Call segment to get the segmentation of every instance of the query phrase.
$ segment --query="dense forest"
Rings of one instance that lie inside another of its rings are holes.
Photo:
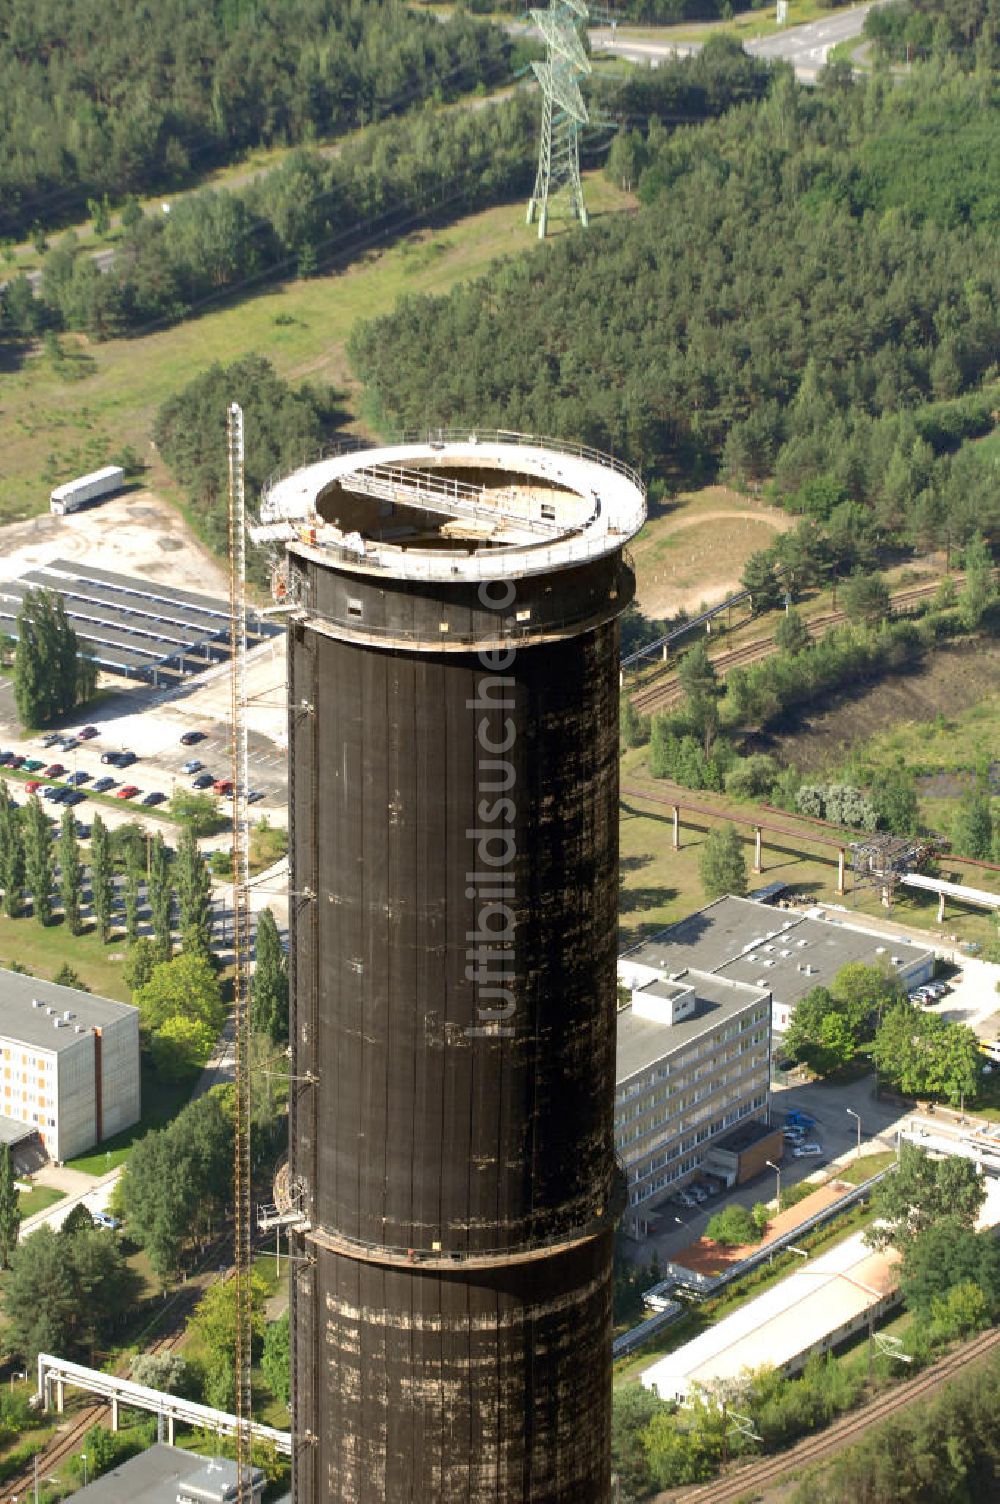
[[[356,328],[351,356],[386,427],[471,422],[575,436],[688,482],[722,472],[744,484],[773,476],[775,495],[795,509],[825,518],[845,503],[861,508],[878,532],[930,545],[1000,532],[994,450],[965,441],[992,422],[975,402],[943,409],[995,376],[1000,332],[1000,208],[994,168],[1000,146],[1000,92],[993,77],[929,69],[907,82],[858,82],[834,67],[812,91],[779,74],[766,98],[699,127],[621,137],[611,155],[610,172],[627,156],[645,208],[632,221],[609,220],[493,271],[444,297],[402,299],[393,314]],[[969,141],[989,145],[976,172],[957,174]],[[908,143],[894,158],[883,145],[895,135]],[[937,132],[946,119],[951,147],[943,150]]]
[[[73,231],[63,236],[45,258],[39,299],[24,278],[14,279],[0,296],[0,330],[17,339],[50,328],[80,329],[100,338],[138,331],[182,317],[233,290],[252,291],[266,278],[310,275],[417,222],[449,218],[500,201],[528,195],[535,171],[539,104],[537,92],[517,91],[512,97],[471,110],[416,109],[402,119],[380,122],[344,144],[335,155],[301,148],[243,192],[205,191],[178,198],[168,214],[143,215],[137,204],[129,205],[107,274],[100,273]],[[590,93],[596,111],[629,120],[695,121],[720,115],[736,102],[763,97],[771,83],[771,70],[730,43],[708,48],[702,55],[612,81],[594,80]],[[615,172],[630,173],[632,131],[615,157]],[[608,150],[609,133],[596,133],[590,145],[602,155]]]
[[[1000,14],[995,0],[901,0],[896,4],[872,7],[866,17],[865,34],[874,40],[880,59],[895,62],[911,61],[916,58],[958,58],[965,67],[995,68],[1000,62]]]
[[[330,388],[305,384],[295,389],[277,376],[270,362],[260,355],[250,355],[225,367],[217,362],[161,406],[152,431],[159,452],[189,496],[192,520],[202,538],[221,555],[228,548],[227,477],[224,438],[227,406],[235,400],[243,407],[246,439],[246,486],[248,495],[255,498],[271,475],[318,457],[344,417]],[[247,571],[261,584],[266,564],[260,551],[249,550]]]
[[[446,98],[507,74],[511,43],[502,30],[458,14],[447,19],[417,14],[398,0],[157,0],[120,0],[112,9],[102,0],[0,0],[0,236],[23,234],[35,223],[48,227],[77,217],[91,197],[163,190],[257,145],[298,143],[333,136],[406,108],[419,98]]]

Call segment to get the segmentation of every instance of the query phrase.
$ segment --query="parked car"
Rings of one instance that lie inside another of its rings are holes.
[[[62,803],[73,791],[69,789],[64,785],[49,785],[43,792],[43,798],[54,803]]]
[[[822,1155],[823,1152],[822,1147],[819,1143],[812,1141],[808,1141],[794,1146],[792,1152],[794,1157],[798,1158]]]
[[[220,796],[229,793],[233,788],[233,780],[229,778],[224,777],[215,780],[212,785],[213,791]]]
[[[192,758],[183,764],[181,769],[182,773],[190,775],[198,772],[202,770],[205,765],[197,758]]]
[[[65,767],[61,763],[55,762],[45,769],[44,776],[47,778],[54,778],[61,777],[66,771]]]
[[[199,731],[191,730],[182,734],[180,738],[180,744],[186,746],[194,745],[205,738],[205,733]]]
[[[213,774],[207,772],[201,774],[192,781],[192,787],[197,790],[203,790],[214,786]]]
[[[25,786],[26,792],[30,795],[36,794],[43,787],[43,783],[38,780],[29,780]]]
[[[19,763],[23,771],[33,773],[41,770],[44,766],[44,761],[39,759],[29,758],[14,758],[11,765],[16,767]]]
[[[77,733],[79,740],[84,741],[99,737],[99,732],[98,728],[92,725],[87,725]]]
[[[109,1213],[104,1211],[92,1212],[92,1220],[95,1226],[99,1228],[105,1228],[114,1231],[120,1228],[121,1224],[119,1220]]]
[[[949,990],[948,984],[940,981],[935,981],[927,984],[927,990],[932,993],[936,1000],[946,995]]]
[[[785,1125],[782,1131],[784,1138],[793,1144],[803,1141],[806,1135],[805,1130],[795,1125]]]
[[[94,783],[92,788],[92,792],[97,793],[104,793],[111,789],[115,786],[116,780],[109,776],[105,775],[97,779]]]
[[[58,732],[51,732],[42,737],[40,744],[44,748],[49,748],[59,743],[64,733]]]
[[[65,752],[71,751],[75,749],[79,746],[79,740],[74,736],[69,736],[62,739],[58,742],[58,746]]]
[[[166,797],[164,793],[157,791],[151,791],[144,796],[141,802],[145,806],[149,807],[157,805],[165,801]]]
[[[116,765],[120,768],[125,768],[130,766],[138,760],[137,756],[134,752],[127,750],[122,750],[118,755],[118,759]]]
[[[686,1190],[679,1191],[674,1199],[680,1205],[688,1209],[693,1209],[697,1207],[698,1203],[695,1197]]]
[[[247,800],[248,804],[253,804],[262,800],[266,797],[265,793],[259,790],[251,789],[247,795]]]
[[[115,797],[119,799],[126,800],[133,798],[141,792],[137,786],[125,784],[116,792]]]
[[[70,807],[74,807],[86,800],[87,796],[86,790],[78,789],[70,789],[65,790],[61,802]]]
[[[8,749],[0,751],[0,766],[7,766],[15,755],[12,750]]]
[[[75,832],[78,838],[82,840],[86,840],[90,838],[92,833],[92,826],[78,819],[75,822]]]
[[[84,770],[79,770],[68,776],[67,783],[73,786],[78,786],[90,780],[91,775]]]
[[[15,754],[12,758],[8,765],[13,770],[21,769],[26,764],[26,760],[23,755]]]

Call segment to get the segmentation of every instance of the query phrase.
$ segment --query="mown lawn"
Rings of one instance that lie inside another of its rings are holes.
[[[729,819],[746,822],[754,816],[754,807],[705,791],[677,790],[670,784],[648,778],[645,748],[628,750],[622,758],[621,781],[623,789],[642,783],[663,797],[675,794],[683,805],[687,800],[717,812],[717,817],[681,814],[681,851],[672,851],[672,820],[670,808],[622,793],[620,826],[621,872],[619,933],[620,949],[638,942],[702,906],[706,901],[697,863],[708,829]],[[940,934],[936,896],[899,888],[891,916],[883,908],[878,891],[871,887],[852,892],[849,856],[846,896],[836,895],[837,853],[835,846],[819,846],[810,840],[810,830],[790,813],[763,812],[761,817],[795,833],[792,837],[764,834],[761,874],[752,874],[753,842],[748,824],[739,825],[748,872],[750,890],[776,880],[787,882],[799,895],[844,907],[849,921],[863,924],[866,918],[889,919],[902,925]],[[945,930],[966,942],[983,943],[996,937],[995,919],[986,911],[962,910],[951,904],[945,922]],[[974,870],[977,884],[986,888],[997,875],[965,868],[964,882]]]
[[[0,914],[0,967],[9,967],[13,961],[36,976],[51,980],[64,963],[70,965],[94,994],[129,1002],[130,994],[122,976],[124,940],[112,941],[110,946],[103,945],[95,931],[73,936],[58,916],[50,925],[42,926],[29,915],[14,920]]]

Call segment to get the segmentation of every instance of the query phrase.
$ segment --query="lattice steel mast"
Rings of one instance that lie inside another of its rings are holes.
[[[250,953],[248,771],[246,664],[246,534],[243,411],[236,403],[229,405],[227,419],[229,502],[232,799],[234,1002],[236,1071],[234,1142],[234,1253],[236,1304],[235,1340],[237,1504],[250,1504],[252,1493],[251,1377],[252,1296],[250,1112],[251,1106],[249,985]]]
[[[588,0],[550,0],[549,10],[532,9],[530,14],[546,42],[547,54],[545,61],[532,63],[532,68],[541,85],[543,97],[542,122],[538,167],[534,189],[527,209],[527,223],[532,224],[537,209],[539,238],[545,238],[550,204],[561,195],[568,200],[568,213],[587,226],[588,218],[583,196],[579,164],[579,129],[590,119],[577,81],[593,70],[577,30],[578,22],[588,16]]]

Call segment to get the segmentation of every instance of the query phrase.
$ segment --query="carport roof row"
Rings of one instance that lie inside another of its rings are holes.
[[[16,616],[28,589],[46,588],[62,596],[65,612],[88,656],[101,667],[115,673],[157,681],[158,670],[199,671],[208,663],[228,657],[229,603],[129,577],[59,559],[0,588],[0,626],[16,637]],[[250,624],[251,641],[275,635],[282,629],[272,621],[257,619]]]

